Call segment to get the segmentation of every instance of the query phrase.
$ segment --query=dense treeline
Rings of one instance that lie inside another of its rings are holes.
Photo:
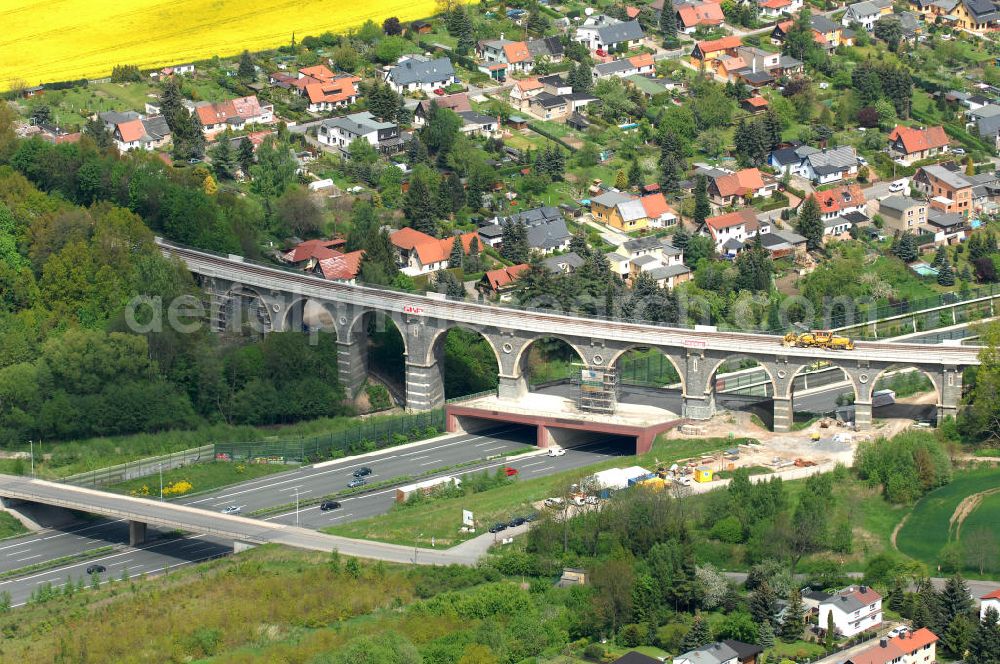
[[[932,433],[911,431],[896,436],[889,440],[868,441],[860,443],[855,454],[855,467],[861,478],[875,485],[881,485],[887,500],[894,503],[911,503],[925,493],[951,481],[951,464],[947,454]]]
[[[342,392],[337,382],[335,341],[322,334],[314,347],[307,336],[296,333],[277,334],[245,347],[227,346],[205,329],[185,335],[168,327],[141,336],[130,332],[124,307],[133,296],[159,297],[166,303],[195,289],[189,272],[159,255],[152,234],[136,213],[107,202],[96,202],[85,208],[68,203],[63,196],[43,194],[8,166],[0,166],[0,443],[12,444],[32,437],[48,439],[152,431],[216,421],[251,424],[269,424],[343,413]]]

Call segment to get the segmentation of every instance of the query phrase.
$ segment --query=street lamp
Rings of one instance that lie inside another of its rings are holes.
[[[163,484],[162,465],[162,461],[158,463],[159,471],[160,494],[159,494],[161,503],[163,500]]]
[[[295,522],[297,527],[299,524],[299,486],[294,487],[295,491],[295,505],[296,503],[295,512]]]
[[[31,473],[33,479],[35,477],[34,464],[33,444],[33,440],[29,440],[30,452],[30,461]]]
[[[416,564],[418,552],[418,545],[419,539],[423,537],[423,533],[419,533],[415,540],[414,547],[414,551],[413,564]]]

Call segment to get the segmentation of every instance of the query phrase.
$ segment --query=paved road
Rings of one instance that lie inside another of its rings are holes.
[[[163,539],[172,535],[150,528],[148,545],[136,548],[128,547],[128,527],[126,521],[98,518],[82,520],[69,526],[0,542],[0,573],[113,544],[115,551],[94,559],[0,583],[0,589],[11,592],[15,605],[26,601],[32,590],[44,583],[63,584],[67,576],[81,577],[89,565],[99,563],[109,568],[107,574],[118,579],[124,567],[131,577],[221,555],[232,550],[231,540],[203,536]],[[187,505],[214,511],[221,505],[240,504],[247,511],[294,502],[294,487],[299,487],[300,498],[319,496],[345,488],[354,468],[365,465],[374,469],[374,481],[415,474],[437,468],[523,449],[534,440],[534,429],[518,426],[502,426],[484,434],[450,437],[411,446],[386,455],[361,459],[353,458],[256,479],[182,502]],[[342,509],[323,513],[316,505],[299,510],[298,523],[303,528],[319,528],[369,517],[386,512],[394,503],[395,489],[384,489],[342,500]],[[509,463],[527,478],[584,466],[627,452],[624,446],[604,440],[570,449],[564,457],[530,456]],[[450,555],[431,551],[441,557],[438,562],[472,562],[480,556],[484,543],[468,543]],[[293,528],[289,535],[308,548],[323,548],[327,540],[310,542],[308,533]],[[265,519],[275,524],[296,525],[295,509]],[[507,465],[501,458],[458,470],[462,473]],[[399,555],[400,551],[380,551],[388,546],[370,543],[371,555]]]

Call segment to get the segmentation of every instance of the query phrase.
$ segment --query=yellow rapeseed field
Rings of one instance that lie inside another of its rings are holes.
[[[345,32],[370,18],[380,24],[386,17],[397,16],[402,22],[428,16],[435,11],[433,0],[48,0],[0,0],[0,89],[8,89],[15,81],[33,85],[47,82],[107,76],[115,64],[133,64],[145,68],[163,66],[211,57],[236,55],[244,50],[261,50],[289,43],[293,33],[299,38],[328,31]]]

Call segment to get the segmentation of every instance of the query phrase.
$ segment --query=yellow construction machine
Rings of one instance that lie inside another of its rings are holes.
[[[792,332],[785,335],[783,339],[783,345],[787,347],[814,348],[819,348],[837,350],[854,350],[854,343],[850,338],[838,335],[830,331],[812,331],[810,332],[798,333]]]

